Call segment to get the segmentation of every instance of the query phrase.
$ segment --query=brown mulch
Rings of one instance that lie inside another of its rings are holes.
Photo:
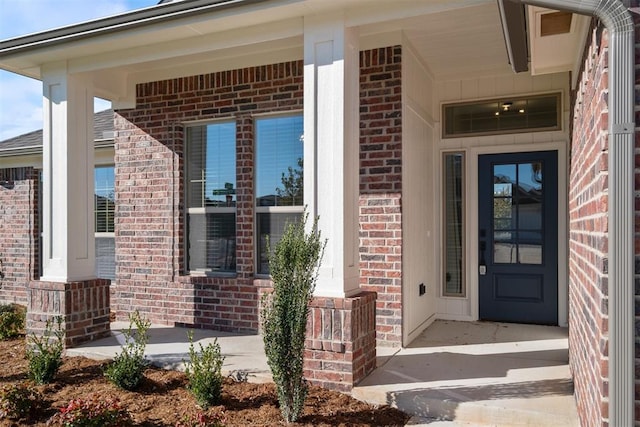
[[[174,426],[186,416],[194,416],[199,410],[192,395],[186,390],[187,381],[184,373],[153,368],[147,368],[141,387],[134,392],[121,390],[107,381],[102,373],[108,361],[97,361],[82,357],[66,357],[54,383],[36,387],[44,396],[44,409],[31,419],[19,421],[0,419],[0,426],[45,426],[47,421],[59,408],[67,405],[71,399],[86,398],[94,394],[103,399],[115,397],[119,399],[121,407],[126,408],[137,426]],[[376,407],[354,399],[347,395],[311,385],[305,404],[304,414],[298,422],[287,425],[295,426],[403,426],[408,418],[406,414],[387,406]],[[204,412],[223,415],[225,426],[268,426],[286,425],[281,417],[273,383],[258,384],[225,379],[221,404]],[[25,339],[0,341],[0,388],[6,385],[21,382],[27,379],[27,361],[25,357]]]

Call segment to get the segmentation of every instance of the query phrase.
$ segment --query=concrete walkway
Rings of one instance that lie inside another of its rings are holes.
[[[407,348],[391,350],[378,348],[378,368],[353,390],[353,397],[375,404],[390,404],[414,416],[408,424],[433,427],[492,426],[533,426],[574,427],[578,426],[572,383],[568,367],[568,341],[566,328],[479,322],[436,321]],[[222,372],[226,375],[240,371],[247,372],[251,382],[272,381],[264,353],[262,338],[256,335],[237,335],[216,331],[195,329],[194,342],[197,348],[217,339],[225,359]],[[187,329],[153,325],[149,331],[150,338],[145,354],[154,365],[170,369],[184,370],[183,361],[188,360],[188,347]],[[67,350],[67,355],[80,355],[97,359],[112,358],[120,351],[124,338],[120,330],[128,327],[128,323],[118,322],[111,324],[112,336]]]
[[[567,328],[482,322],[466,322],[436,321],[407,348],[401,349],[385,357],[379,348],[379,367],[353,390],[354,397],[374,403],[390,404],[422,419],[413,422],[427,425],[573,427],[578,425],[577,413],[573,395],[573,387],[568,365],[568,345]],[[448,420],[448,423],[430,424],[439,420]]]

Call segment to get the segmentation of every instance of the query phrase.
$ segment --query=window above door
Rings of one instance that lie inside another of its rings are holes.
[[[561,100],[560,93],[549,94],[523,97],[508,97],[464,103],[447,104],[443,105],[443,138],[526,132],[560,130],[560,110]]]

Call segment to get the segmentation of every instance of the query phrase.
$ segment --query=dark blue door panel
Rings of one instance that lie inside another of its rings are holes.
[[[557,280],[558,262],[557,244],[558,240],[557,207],[558,193],[557,151],[547,151],[479,156],[478,190],[479,194],[479,313],[481,319],[497,321],[544,324],[557,324],[558,286]]]

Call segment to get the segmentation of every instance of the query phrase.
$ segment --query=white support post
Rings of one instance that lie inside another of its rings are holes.
[[[359,140],[359,36],[355,29],[345,27],[344,17],[339,15],[304,17],[304,150],[305,168],[304,173],[305,203],[311,216],[319,215],[319,229],[328,241],[315,292],[316,296],[335,297],[348,297],[359,292],[358,239]]]
[[[42,193],[43,219],[43,274],[41,281],[68,282],[95,279],[95,256],[93,203],[94,167],[93,123],[93,90],[91,82],[85,78],[68,74],[66,64],[62,62],[43,66],[43,189]]]

